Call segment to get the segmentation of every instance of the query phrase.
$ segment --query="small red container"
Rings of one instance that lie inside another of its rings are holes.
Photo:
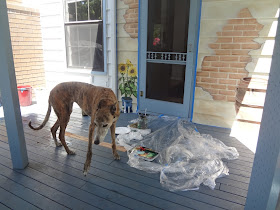
[[[23,86],[18,86],[17,88],[18,90],[18,94],[20,106],[28,106],[32,104],[32,87],[27,85]]]

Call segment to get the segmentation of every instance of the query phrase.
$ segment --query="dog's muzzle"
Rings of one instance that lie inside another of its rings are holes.
[[[94,143],[95,145],[99,145],[100,141],[99,140],[95,140]]]

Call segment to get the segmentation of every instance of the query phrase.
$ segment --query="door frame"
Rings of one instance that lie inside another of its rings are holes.
[[[192,120],[194,99],[195,87],[196,72],[197,64],[197,59],[199,36],[200,23],[201,9],[201,4],[202,0],[190,0],[190,13],[189,32],[194,32],[188,34],[188,43],[187,56],[185,77],[184,96],[184,104],[178,104],[165,101],[161,102],[167,104],[169,103],[176,108],[180,106],[186,106],[186,112],[180,117],[188,119],[190,121]],[[141,112],[145,111],[141,106],[141,97],[146,98],[146,89],[145,85],[146,83],[145,79],[146,73],[141,69],[146,69],[147,36],[143,34],[147,34],[147,30],[148,10],[144,8],[148,8],[148,0],[139,0],[139,4],[138,29],[139,30],[138,35],[138,84],[137,107],[137,111]],[[149,99],[152,103],[157,100]],[[147,109],[147,113],[155,114],[148,110]],[[140,91],[143,91],[143,96],[140,95]]]

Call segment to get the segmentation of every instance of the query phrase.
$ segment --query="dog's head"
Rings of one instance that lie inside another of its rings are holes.
[[[98,107],[96,112],[96,116],[94,121],[95,125],[95,131],[94,144],[98,145],[99,143],[104,141],[104,139],[107,134],[109,129],[112,125],[115,121],[116,122],[119,116],[119,111],[118,104],[113,102],[112,100],[105,100],[104,99],[99,102]]]

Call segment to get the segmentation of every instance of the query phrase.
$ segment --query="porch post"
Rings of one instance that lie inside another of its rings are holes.
[[[248,193],[245,209],[248,210],[255,209],[259,209],[263,210],[268,209],[276,209],[276,207],[280,189],[280,117],[280,73],[279,69],[280,65],[280,20],[278,17],[278,24],[274,50],[273,54],[269,80],[267,90],[265,102],[261,124],[257,147],[252,172]]]
[[[1,94],[3,99],[3,103],[5,119],[8,139],[10,150],[13,166],[13,168],[18,169],[22,169],[26,167],[28,163],[28,159],[27,154],[25,141],[23,128],[20,110],[18,96],[13,57],[8,19],[6,1],[4,0],[0,0],[0,84]]]

